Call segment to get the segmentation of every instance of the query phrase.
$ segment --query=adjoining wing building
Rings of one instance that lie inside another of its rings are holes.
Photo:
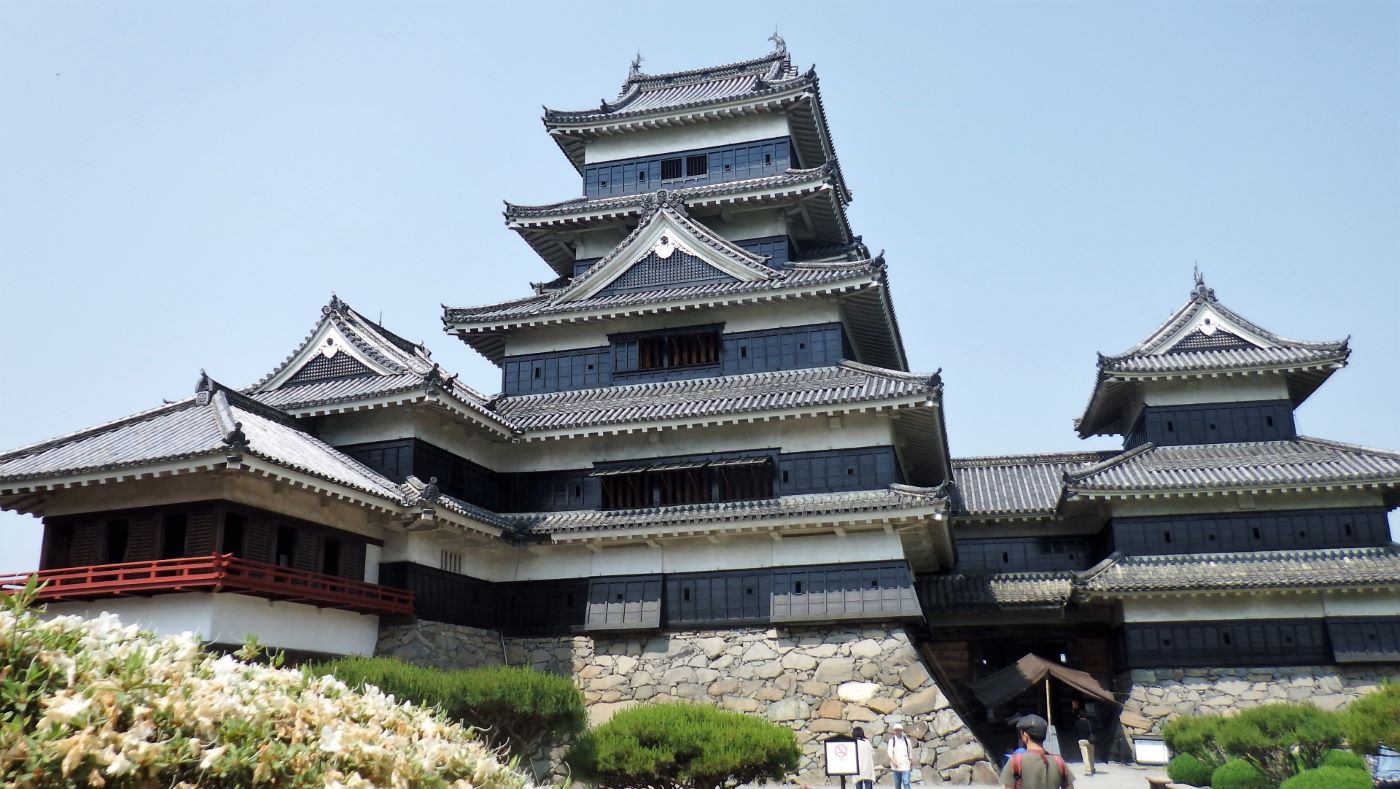
[[[1311,698],[1338,705],[1400,670],[1400,549],[1390,541],[1386,514],[1400,502],[1400,454],[1298,435],[1293,410],[1348,361],[1349,344],[1281,338],[1224,306],[1201,278],[1173,317],[1127,353],[1101,357],[1078,434],[1123,436],[1122,451],[950,458],[939,373],[909,372],[883,255],[871,253],[847,222],[851,192],[836,158],[816,73],[798,70],[778,37],[773,52],[750,61],[668,74],[644,74],[636,61],[617,98],[585,111],[545,111],[544,126],[581,177],[583,197],[546,205],[506,205],[506,222],[551,271],[528,295],[505,303],[443,308],[444,329],[501,367],[500,394],[488,398],[440,368],[428,352],[333,297],[304,341],[255,385],[232,388],[201,372],[192,398],[0,455],[0,507],[43,517],[42,594],[54,612],[112,611],[159,631],[195,630],[213,645],[238,645],[247,634],[298,655],[382,653],[441,667],[521,662],[576,675],[596,720],[637,701],[704,700],[793,725],[806,745],[803,774],[819,773],[819,738],[859,725],[878,737],[898,718],[922,740],[926,775],[956,782],[988,778],[1010,713],[1044,708],[1043,690],[988,707],[973,686],[1028,653],[1091,673],[1125,705],[1095,708],[1106,730],[1151,733],[1172,713],[1279,698]],[[1062,721],[1078,696],[1061,688],[1050,703]]]

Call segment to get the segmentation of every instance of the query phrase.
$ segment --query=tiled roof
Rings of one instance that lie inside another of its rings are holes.
[[[1400,453],[1301,436],[1295,440],[1158,447],[1148,443],[1095,465],[1065,472],[1066,485],[1071,493],[1184,491],[1230,489],[1255,489],[1282,486],[1304,486],[1362,482],[1400,484]]]
[[[784,47],[759,58],[721,66],[655,75],[642,73],[636,61],[617,98],[592,109],[573,111],[545,110],[546,125],[616,119],[761,95],[783,91],[804,80],[810,81],[810,77],[799,77]]]
[[[445,395],[453,400],[457,407],[494,425],[500,419],[490,411],[485,397],[440,369],[425,346],[401,338],[356,311],[334,295],[313,330],[280,365],[245,392],[261,402],[291,412],[324,406],[376,399],[387,395],[418,391]],[[297,376],[321,355],[311,344],[331,328],[374,365],[374,370],[359,364],[350,375],[302,380]]]
[[[501,398],[495,405],[499,412],[524,432],[597,427],[614,424],[701,418],[713,416],[788,410],[920,397],[936,397],[940,386],[935,378],[871,367],[851,362],[842,362],[836,366],[640,384]]]
[[[1072,452],[1030,455],[953,458],[953,472],[960,512],[973,516],[1049,515],[1057,509],[1063,489],[1063,472],[1107,460],[1117,452]]]
[[[289,418],[205,378],[201,379],[201,391],[195,397],[73,434],[0,455],[0,481],[9,483],[140,467],[202,457],[224,461],[230,455],[253,455],[283,467],[395,501],[400,497],[396,484],[290,424]]]
[[[833,159],[817,167],[806,169],[792,169],[780,174],[684,187],[666,191],[677,199],[689,203],[716,197],[768,191],[788,187],[819,187],[829,182],[837,186],[843,201],[849,202],[850,196],[845,187],[838,162]],[[553,203],[536,205],[505,203],[506,221],[523,223],[531,219],[550,219],[592,214],[634,214],[643,212],[647,200],[654,193],[641,193],[612,197],[581,197]]]
[[[1064,606],[1071,596],[1075,574],[1071,572],[1047,573],[1002,573],[983,575],[927,575],[917,578],[920,601],[927,611],[973,607],[1034,606]]]
[[[723,301],[764,293],[802,290],[875,277],[883,273],[883,257],[864,261],[821,263],[791,263],[773,271],[769,278],[749,281],[727,281],[673,286],[650,290],[611,293],[568,302],[556,302],[556,293],[548,293],[500,303],[473,307],[444,309],[443,322],[452,327],[547,318],[551,316],[579,312],[605,313],[654,303],[685,300]]]
[[[1380,547],[1217,554],[1134,556],[1113,555],[1083,575],[1079,585],[1090,593],[1128,593],[1135,592],[1237,590],[1393,585],[1400,585],[1400,545]]]
[[[1335,369],[1344,366],[1350,354],[1349,340],[1317,342],[1282,337],[1252,322],[1223,305],[1198,273],[1189,299],[1148,336],[1128,350],[1116,355],[1098,355],[1095,387],[1077,425],[1080,436],[1123,433],[1132,426],[1123,424],[1139,385],[1136,381],[1148,378],[1228,371],[1272,371],[1284,374],[1291,400],[1296,406],[1308,397]]]
[[[885,489],[798,495],[762,500],[713,503],[612,511],[575,511],[502,515],[520,531],[533,534],[557,534],[647,528],[664,529],[668,527],[711,526],[718,524],[871,512],[885,512],[924,508],[937,505],[944,500],[938,489],[893,485]]]

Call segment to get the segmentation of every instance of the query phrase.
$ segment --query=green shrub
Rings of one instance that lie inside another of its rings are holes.
[[[717,709],[708,705],[683,703],[639,706],[617,713],[609,722],[582,735],[570,751],[567,760],[575,775],[602,786],[650,787],[654,789],[712,789],[763,780],[778,780],[797,768],[800,752],[792,730],[757,717]]]
[[[1251,762],[1277,785],[1301,770],[1316,767],[1327,752],[1340,746],[1343,736],[1338,716],[1310,705],[1281,703],[1264,705],[1245,710],[1235,717],[1223,720],[1216,735],[1217,743],[1230,756]]]
[[[1283,782],[1279,789],[1372,789],[1374,783],[1369,773],[1364,770],[1335,767],[1321,767],[1307,770]]]
[[[1173,753],[1180,754],[1188,754],[1207,764],[1218,765],[1225,761],[1227,757],[1217,741],[1218,732],[1224,721],[1223,717],[1212,715],[1185,715],[1174,718],[1166,724],[1163,730],[1163,738]]]
[[[1353,751],[1375,754],[1382,743],[1394,748],[1400,748],[1400,683],[1386,682],[1378,690],[1364,695],[1352,702],[1341,716],[1342,727]]]
[[[1210,783],[1213,770],[1215,766],[1187,753],[1182,753],[1173,757],[1167,764],[1167,772],[1172,781],[1199,786],[1204,786]]]
[[[1320,760],[1319,767],[1328,767],[1368,771],[1369,767],[1363,757],[1350,751],[1342,750],[1331,750]]]
[[[485,737],[525,760],[545,745],[562,743],[585,728],[586,714],[582,695],[569,678],[522,667],[495,667],[461,670],[445,670],[415,666],[390,658],[356,658],[352,657],[308,667],[310,671],[333,675],[355,688],[371,685],[413,703],[439,707],[448,716],[482,731]]]
[[[1210,789],[1274,789],[1278,786],[1278,782],[1271,781],[1259,768],[1248,762],[1241,759],[1231,759],[1215,769],[1211,776]]]

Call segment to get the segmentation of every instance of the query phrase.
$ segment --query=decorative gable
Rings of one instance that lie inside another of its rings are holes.
[[[318,354],[303,366],[283,384],[289,386],[325,380],[358,377],[373,376],[378,373],[348,354],[336,353],[330,356]]]
[[[1186,353],[1198,351],[1240,350],[1246,350],[1259,347],[1225,329],[1217,329],[1211,324],[1207,324],[1194,330],[1180,339],[1164,353]]]
[[[555,297],[554,303],[567,303],[606,293],[624,292],[710,282],[755,281],[773,278],[775,271],[764,264],[765,257],[748,251],[711,232],[688,217],[677,196],[664,190],[648,198],[649,208],[636,229],[607,255],[578,277]]]

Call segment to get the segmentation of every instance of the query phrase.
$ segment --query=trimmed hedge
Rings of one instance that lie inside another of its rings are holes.
[[[1219,730],[1225,719],[1214,715],[1185,715],[1171,719],[1162,730],[1163,739],[1174,754],[1188,754],[1207,764],[1221,765],[1228,757],[1217,741]]]
[[[445,670],[415,666],[389,657],[366,658],[350,657],[306,667],[308,671],[335,676],[353,688],[371,686],[417,704],[437,707],[450,717],[478,729],[490,741],[503,746],[525,761],[544,745],[560,744],[583,730],[587,717],[582,695],[569,678],[524,667],[501,666],[462,670]]]
[[[1301,770],[1316,767],[1327,752],[1340,746],[1344,737],[1337,716],[1310,705],[1280,703],[1263,705],[1247,709],[1220,724],[1216,737],[1218,743],[1228,755],[1248,761],[1257,767],[1277,785]]]
[[[1318,766],[1366,771],[1370,768],[1363,757],[1350,751],[1342,750],[1332,750],[1325,755]]]
[[[1182,753],[1173,757],[1167,764],[1167,772],[1172,781],[1197,786],[1204,786],[1210,784],[1213,771],[1217,765],[1208,763],[1188,753]]]
[[[1363,770],[1334,767],[1321,767],[1313,769],[1306,770],[1287,780],[1281,785],[1279,789],[1372,789],[1374,783],[1369,773]]]
[[[1258,767],[1241,759],[1232,759],[1219,766],[1212,774],[1210,783],[1211,789],[1275,789],[1279,783],[1270,780]]]
[[[777,781],[796,769],[801,754],[792,730],[760,718],[701,704],[680,703],[637,706],[617,713],[610,721],[588,732],[577,740],[566,759],[578,777],[601,786],[650,787],[654,789],[712,789],[766,780]]]
[[[1341,715],[1341,724],[1352,749],[1358,752],[1372,754],[1377,752],[1382,743],[1394,748],[1400,748],[1400,683],[1386,682],[1376,691],[1362,696],[1351,703]]]

